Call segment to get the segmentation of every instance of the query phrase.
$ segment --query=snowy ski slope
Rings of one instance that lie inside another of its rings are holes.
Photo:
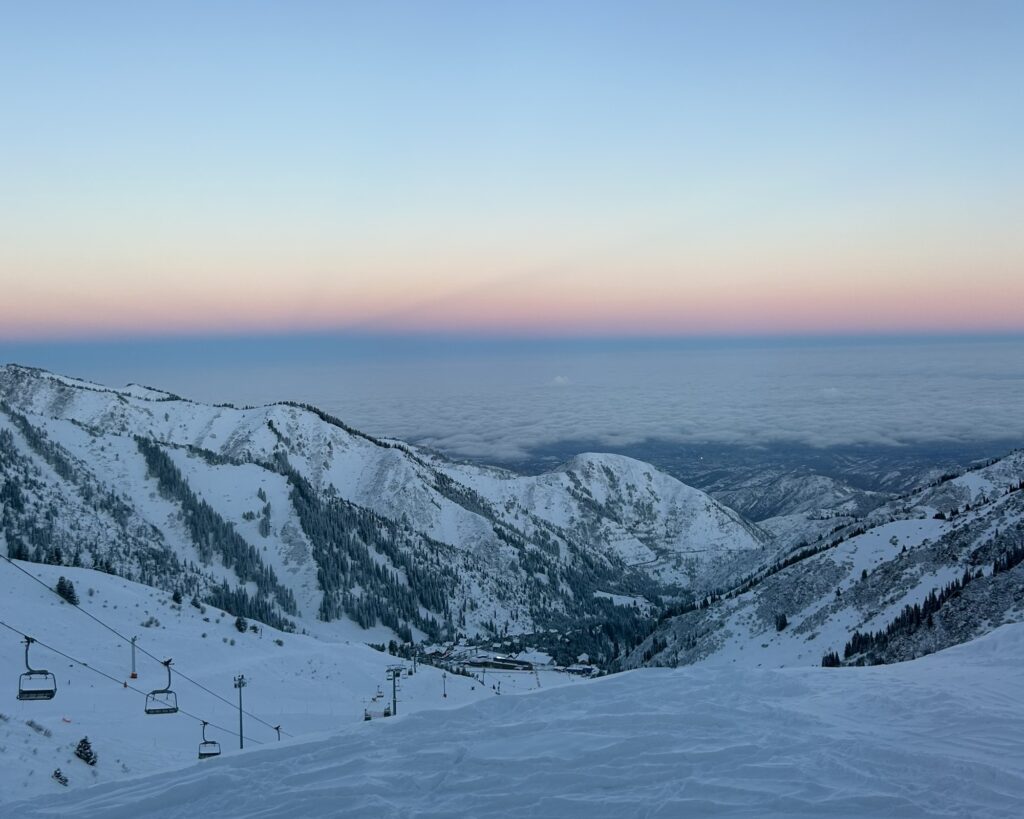
[[[93,614],[160,659],[174,658],[173,686],[181,709],[192,715],[144,715],[144,694],[123,686],[124,681],[144,692],[164,686],[167,677],[159,662],[138,652],[138,680],[130,680],[130,645],[7,563],[0,559],[0,621],[42,642],[31,649],[32,665],[56,674],[58,693],[52,701],[22,702],[15,698],[19,675],[24,669],[24,650],[20,635],[0,625],[0,751],[0,816],[7,816],[2,803],[64,789],[50,777],[57,766],[69,777],[69,789],[195,763],[203,718],[211,723],[209,738],[221,743],[225,755],[238,752],[237,692],[233,689],[233,676],[244,673],[249,682],[243,693],[245,710],[269,724],[244,716],[246,749],[278,742],[274,724],[295,737],[362,723],[364,708],[380,715],[392,693],[384,675],[389,665],[412,665],[357,641],[331,642],[263,627],[261,634],[237,631],[234,617],[208,605],[203,612],[185,601],[177,608],[168,593],[91,570],[19,562],[14,563],[52,587],[61,575],[73,580],[82,610]],[[503,694],[578,682],[574,676],[542,668],[535,674],[487,672],[486,684],[420,664],[417,673],[400,677],[398,714],[427,709],[445,709],[496,696],[498,681]],[[101,762],[93,769],[73,757],[72,750],[83,736],[88,736]],[[225,699],[221,700],[178,676],[179,670]],[[88,669],[50,651],[50,647],[91,665]],[[30,719],[41,727],[37,731],[27,724]]]
[[[450,712],[429,711],[367,724],[347,724],[333,735],[286,743],[199,764],[186,769],[5,806],[0,813],[12,817],[134,817],[489,816],[569,817],[790,816],[959,816],[1020,817],[1024,798],[1024,625],[1014,623],[973,642],[912,662],[878,668],[731,670],[704,666],[673,670],[646,669],[528,696],[493,697]]]

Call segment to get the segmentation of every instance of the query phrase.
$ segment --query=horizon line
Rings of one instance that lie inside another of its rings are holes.
[[[521,344],[525,345],[614,343],[631,344],[671,344],[815,343],[863,343],[933,341],[1008,341],[1024,339],[1024,328],[1012,330],[927,330],[883,331],[876,330],[828,332],[796,331],[737,333],[605,333],[589,332],[567,333],[528,333],[501,331],[416,330],[398,331],[339,328],[309,329],[268,329],[259,331],[122,333],[77,334],[46,336],[0,337],[0,347],[25,348],[75,345],[100,346],[128,344],[165,345],[197,343],[294,342],[329,341],[376,342]]]

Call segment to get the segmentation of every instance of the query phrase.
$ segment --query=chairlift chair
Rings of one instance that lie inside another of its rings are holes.
[[[162,664],[166,667],[168,680],[166,687],[152,691],[146,696],[145,714],[172,714],[178,712],[176,695],[171,689],[171,669],[172,659],[167,659]]]
[[[56,680],[54,674],[42,669],[33,669],[29,662],[29,647],[36,640],[26,636],[24,641],[25,647],[25,660],[26,672],[20,675],[17,699],[28,701],[53,699],[56,693]]]
[[[208,740],[205,733],[208,722],[202,721],[202,732],[203,740],[198,749],[198,757],[200,760],[218,756],[222,753],[219,742]]]

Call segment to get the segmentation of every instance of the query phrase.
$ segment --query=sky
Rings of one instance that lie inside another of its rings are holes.
[[[0,58],[0,340],[281,335],[326,331],[556,337],[710,336],[875,333],[1011,333],[1024,331],[1024,99],[1024,6],[1018,2],[521,2],[1,3]]]

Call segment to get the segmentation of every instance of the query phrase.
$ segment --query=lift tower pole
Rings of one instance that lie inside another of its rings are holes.
[[[393,692],[392,701],[392,715],[397,715],[397,681],[401,674],[403,667],[401,666],[391,666],[387,668],[387,677],[392,683]]]
[[[240,749],[244,749],[243,727],[242,690],[247,684],[244,674],[234,677],[234,687],[239,691],[239,737]]]
[[[133,636],[131,639],[131,672],[130,679],[137,679],[136,664],[136,646],[137,636]]]

